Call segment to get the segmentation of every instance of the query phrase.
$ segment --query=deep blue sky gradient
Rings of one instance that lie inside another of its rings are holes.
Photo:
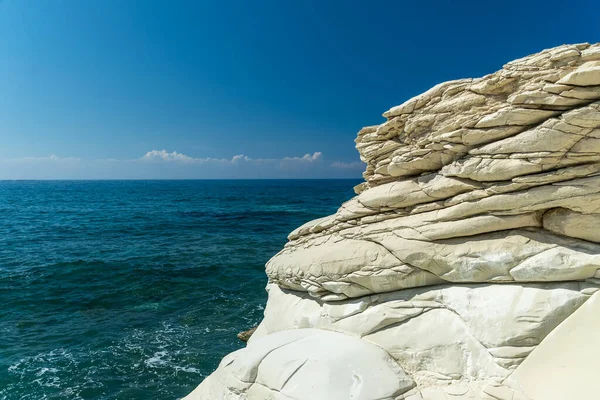
[[[496,71],[507,61],[564,43],[600,42],[600,4],[597,0],[561,1],[364,1],[292,1],[28,0],[0,0],[0,161],[0,178],[197,178],[248,177],[359,177],[361,170],[353,140],[360,127],[383,122],[381,113],[444,80],[480,76]],[[177,160],[138,162],[143,155],[152,150],[176,151],[194,159],[185,163]],[[284,158],[301,156],[322,152],[316,161],[279,162]],[[228,160],[240,153],[254,160],[234,168]],[[221,161],[201,161],[206,158],[225,159]]]

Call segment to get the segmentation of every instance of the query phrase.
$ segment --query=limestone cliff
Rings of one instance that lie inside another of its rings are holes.
[[[263,321],[252,337],[247,348],[228,355],[217,369],[187,399],[383,400],[494,399],[499,400],[600,399],[590,371],[597,371],[600,348],[592,338],[600,321],[600,207],[600,43],[562,46],[508,63],[499,71],[481,78],[445,82],[384,113],[387,122],[360,130],[355,144],[366,166],[365,182],[355,188],[357,196],[340,207],[336,214],[304,224],[290,234],[287,246],[267,263],[269,298]]]

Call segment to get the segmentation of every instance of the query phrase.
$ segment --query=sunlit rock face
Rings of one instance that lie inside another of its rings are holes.
[[[425,400],[452,399],[540,400],[600,398],[592,373],[598,369],[600,346],[593,338],[600,325],[600,270],[600,45],[579,44],[558,47],[505,64],[502,70],[482,78],[445,82],[384,113],[386,123],[361,129],[355,142],[366,166],[365,182],[356,187],[357,196],[341,206],[336,214],[307,223],[289,234],[289,244],[267,263],[269,297],[264,319],[245,348],[226,357],[215,373],[205,380],[188,399],[304,399]]]

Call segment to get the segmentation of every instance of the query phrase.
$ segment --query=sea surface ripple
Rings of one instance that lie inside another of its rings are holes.
[[[359,181],[345,180],[266,180],[246,181],[225,180],[217,181],[0,181],[0,400],[87,399],[178,399],[190,392],[202,379],[216,368],[222,356],[243,346],[235,334],[257,324],[261,319],[266,299],[264,265],[283,245],[289,232],[306,221],[335,212],[338,205],[353,196],[352,187]]]

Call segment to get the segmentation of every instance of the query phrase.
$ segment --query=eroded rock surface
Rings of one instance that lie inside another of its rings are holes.
[[[502,70],[481,78],[445,82],[384,113],[387,122],[360,130],[355,144],[366,166],[363,183],[356,187],[357,196],[342,205],[336,214],[307,223],[291,233],[287,246],[267,263],[269,298],[264,319],[244,349],[225,358],[218,370],[203,382],[188,399],[395,399],[428,400],[449,399],[544,400],[552,398],[600,398],[592,378],[577,373],[579,359],[590,369],[600,348],[592,339],[592,331],[599,323],[597,292],[600,284],[600,43],[561,46],[506,64]],[[568,332],[575,332],[581,341],[569,342]],[[565,353],[552,358],[552,351]]]
[[[390,356],[381,348],[356,337],[320,329],[302,329],[275,333],[261,339],[253,339],[253,343],[246,348],[230,354],[223,359],[216,373],[204,384],[199,386],[191,396],[209,399],[217,399],[240,398],[234,396],[241,393],[248,398],[281,400],[300,399],[328,400],[338,398],[362,400],[393,400],[400,394],[414,387],[414,382]]]

